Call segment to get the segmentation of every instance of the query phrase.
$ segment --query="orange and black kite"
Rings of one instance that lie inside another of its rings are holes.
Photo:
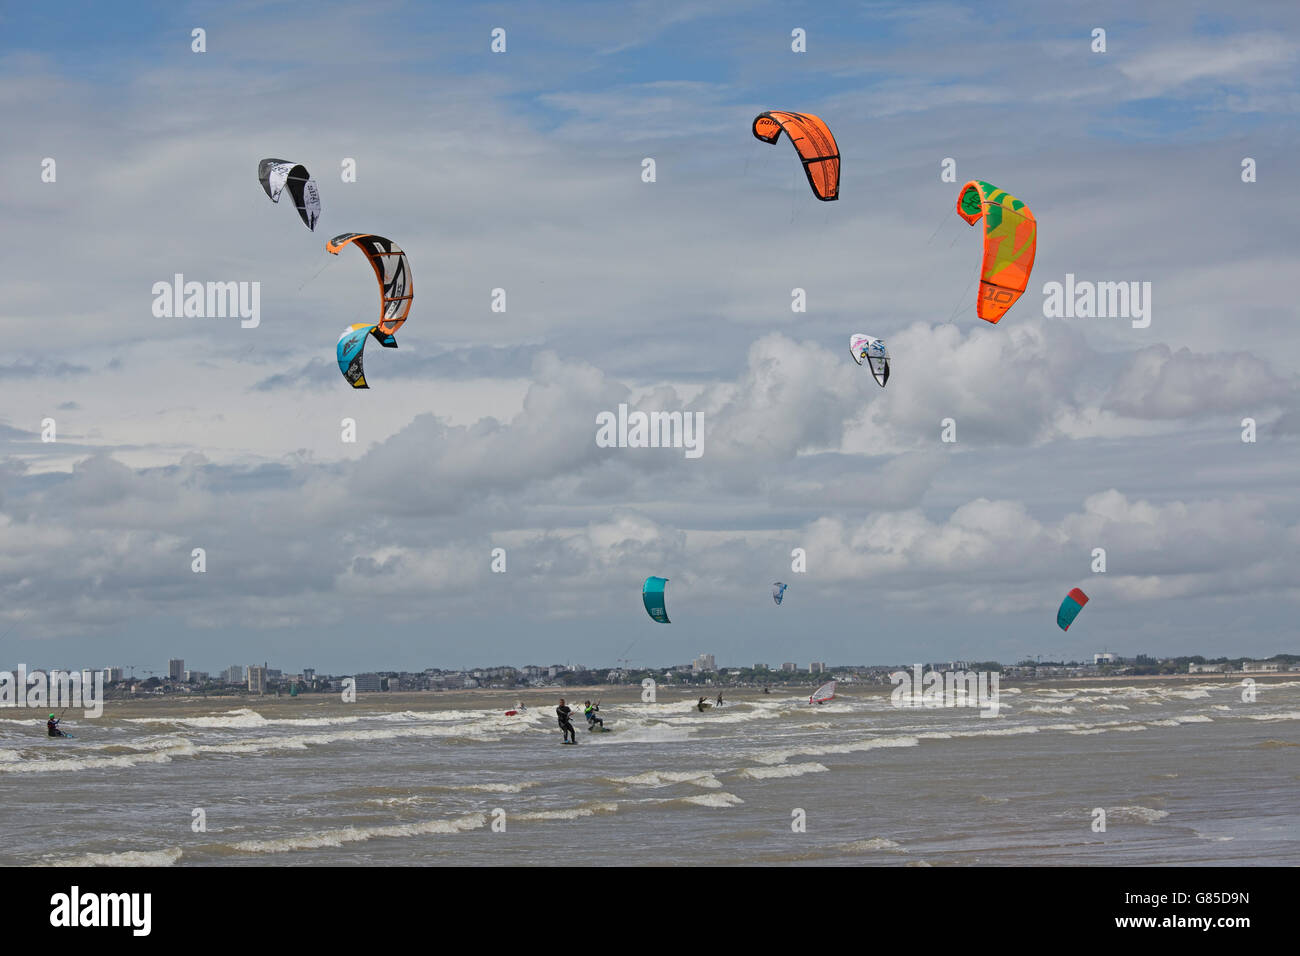
[[[758,115],[753,122],[752,130],[755,137],[769,144],[775,144],[782,131],[786,133],[801,158],[810,186],[817,198],[823,201],[837,201],[840,175],[840,157],[837,143],[825,122],[815,115],[781,111],[767,111]]]

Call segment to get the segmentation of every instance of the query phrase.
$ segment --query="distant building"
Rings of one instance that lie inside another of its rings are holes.
[[[1189,674],[1204,673],[1223,673],[1228,665],[1222,664],[1201,664],[1191,663],[1188,669]]]
[[[769,669],[768,665],[764,663],[756,663],[753,667],[754,670],[759,671],[764,671]]]
[[[1106,652],[1094,654],[1093,661],[1094,665],[1109,664],[1114,664],[1118,662],[1116,655]]]
[[[784,662],[781,667],[782,672],[797,672],[797,664],[793,662]]]
[[[1258,661],[1243,661],[1240,670],[1244,673],[1271,673],[1280,672],[1281,668],[1280,664],[1276,662]]]
[[[825,666],[824,662],[817,662],[815,661],[810,663],[810,673],[823,673],[825,670]]]
[[[222,679],[225,683],[234,684],[241,684],[245,683],[245,668],[241,665],[233,665],[221,674]]]
[[[262,694],[266,692],[266,670],[265,666],[251,665],[247,669],[247,687],[250,693]]]
[[[378,674],[374,673],[356,674],[354,678],[355,684],[355,690],[360,693],[363,692],[381,692],[383,688],[382,685],[383,678]]]
[[[207,672],[192,670],[187,670],[184,674],[184,679],[186,683],[206,683],[209,677]]]
[[[283,671],[280,669],[268,669],[266,671],[266,678],[270,681],[280,680],[283,676]]]
[[[170,680],[178,682],[184,680],[184,659],[170,659],[168,662],[168,676]]]
[[[109,667],[104,670],[105,677],[105,681],[109,683],[124,680],[124,669],[120,667]]]
[[[717,670],[714,655],[710,654],[701,654],[695,660],[692,665],[692,671],[695,673],[712,672]]]
[[[304,682],[311,683],[315,681],[315,672],[314,668],[304,668],[302,674]]]

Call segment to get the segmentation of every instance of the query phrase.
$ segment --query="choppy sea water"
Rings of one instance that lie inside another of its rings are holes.
[[[975,709],[896,709],[886,688],[846,685],[835,702],[812,708],[805,697],[748,692],[702,714],[682,691],[660,688],[658,703],[642,703],[636,691],[598,691],[610,734],[590,735],[578,719],[580,746],[561,746],[553,709],[559,694],[526,693],[529,712],[506,718],[514,698],[504,694],[364,695],[354,704],[319,696],[277,699],[111,702],[96,721],[69,710],[65,725],[76,739],[45,739],[42,715],[0,711],[0,863],[11,865],[520,865],[1017,865],[1244,865],[1300,863],[1300,681],[1259,682],[1257,701],[1244,703],[1238,682],[1172,680],[1003,687],[1001,716],[983,719]],[[1095,808],[1106,810],[1106,831],[1093,831]],[[193,832],[194,810],[204,811],[206,832]]]

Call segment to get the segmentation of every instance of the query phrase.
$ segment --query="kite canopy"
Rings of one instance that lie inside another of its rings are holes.
[[[346,233],[333,237],[327,244],[327,252],[337,255],[346,245],[353,244],[365,254],[377,277],[381,294],[381,308],[377,328],[382,335],[390,337],[405,323],[413,301],[413,285],[407,259],[403,251],[389,239],[371,234]]]
[[[345,329],[338,341],[336,347],[337,360],[340,370],[349,383],[355,388],[368,389],[363,370],[363,352],[367,338],[372,335],[386,347],[397,347],[393,336],[380,333],[377,326],[362,323],[352,325]]]
[[[810,704],[826,702],[834,698],[837,685],[837,681],[833,680],[818,688],[812,695],[809,700]]]
[[[881,387],[885,386],[890,374],[890,357],[884,342],[863,334],[853,334],[850,341],[851,354],[858,365],[862,365],[866,360],[875,379]]]
[[[275,158],[268,158],[260,161],[258,169],[258,178],[266,194],[273,202],[278,203],[283,189],[287,185],[301,219],[312,232],[321,215],[320,199],[317,184],[303,165]]]
[[[1020,200],[984,181],[970,181],[963,186],[957,204],[957,213],[972,227],[983,217],[985,222],[983,259],[977,313],[980,318],[996,324],[1025,291],[1034,262],[1036,249],[1036,220],[1029,208]]]
[[[1078,588],[1074,588],[1067,595],[1060,606],[1057,618],[1058,626],[1064,631],[1068,631],[1069,627],[1089,600],[1088,596]]]
[[[772,596],[776,605],[781,605],[784,593],[787,589],[787,585],[780,582],[775,582],[772,587]]]
[[[767,111],[758,115],[753,122],[752,130],[755,137],[769,144],[776,144],[781,132],[785,132],[801,158],[810,186],[817,198],[823,201],[837,201],[840,173],[840,157],[837,143],[825,122],[815,115],[781,111]]]
[[[643,585],[643,602],[650,617],[657,622],[666,624],[671,623],[666,614],[664,595],[665,585],[669,579],[652,576],[646,579]]]

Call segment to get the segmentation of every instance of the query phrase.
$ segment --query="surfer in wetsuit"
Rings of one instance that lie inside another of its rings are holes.
[[[570,720],[571,709],[565,703],[564,699],[560,699],[559,704],[556,709],[559,726],[564,735],[564,742],[576,744],[576,731]]]
[[[59,721],[52,712],[47,722],[47,733],[49,737],[66,737],[67,735],[58,728]]]
[[[716,706],[720,707],[724,705],[723,696],[721,692],[717,696],[716,702]]]
[[[588,700],[584,702],[584,715],[588,723],[589,731],[594,732],[598,724],[603,731],[603,720],[595,714],[599,709],[599,704],[594,705]]]
[[[698,701],[697,705],[697,709],[702,712],[709,706],[706,702],[705,697],[701,696]]]

